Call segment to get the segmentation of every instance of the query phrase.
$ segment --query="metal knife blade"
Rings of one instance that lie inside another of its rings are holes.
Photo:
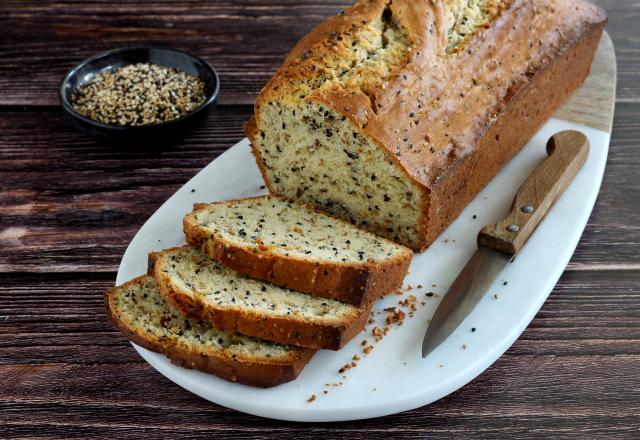
[[[459,327],[483,297],[496,278],[512,258],[510,255],[480,246],[464,267],[450,287],[431,320],[422,344],[422,357],[424,358],[449,337],[454,330]]]
[[[473,311],[499,274],[525,243],[552,206],[572,181],[587,159],[589,152],[589,142],[584,134],[574,131],[566,131],[553,135],[547,144],[548,157],[536,168],[517,191],[510,213],[500,221],[482,228],[478,235],[478,249],[459,274],[440,303],[427,329],[422,346],[423,359],[451,335]]]

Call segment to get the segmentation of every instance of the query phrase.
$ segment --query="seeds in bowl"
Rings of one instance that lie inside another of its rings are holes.
[[[71,97],[71,104],[76,111],[84,116],[102,123],[123,126],[136,126],[156,124],[173,120],[190,113],[204,103],[206,96],[205,84],[201,79],[180,70],[148,63],[138,63],[99,73],[75,92]]]

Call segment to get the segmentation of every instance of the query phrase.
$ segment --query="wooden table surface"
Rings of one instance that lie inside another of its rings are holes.
[[[409,412],[367,421],[313,425],[272,421],[243,414],[207,402],[174,385],[142,361],[126,340],[106,323],[101,293],[113,284],[120,257],[136,231],[164,200],[219,154],[243,137],[242,123],[251,115],[253,98],[298,38],[324,17],[337,12],[348,2],[340,0],[139,1],[1,0],[0,5],[0,437],[67,437],[72,435],[112,437],[262,437],[367,437],[416,438],[431,434],[443,437],[639,437],[640,427],[640,45],[640,5],[637,0],[598,0],[611,17],[608,28],[616,46],[619,79],[616,114],[609,158],[600,196],[575,255],[551,296],[524,334],[494,365],[467,386],[434,404]],[[219,105],[204,124],[179,143],[167,148],[135,151],[99,145],[73,129],[62,117],[56,87],[68,68],[97,51],[134,43],[158,43],[185,49],[206,58],[220,71],[222,85]]]

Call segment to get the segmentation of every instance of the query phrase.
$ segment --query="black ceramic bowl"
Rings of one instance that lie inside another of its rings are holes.
[[[184,134],[205,116],[214,107],[219,91],[219,78],[214,68],[204,60],[179,50],[147,46],[133,46],[104,52],[86,59],[69,71],[61,82],[59,93],[64,113],[78,129],[102,141],[127,143],[136,142],[142,147],[151,146],[150,143],[163,142],[179,137]],[[206,84],[206,98],[203,104],[191,112],[179,118],[162,123],[139,126],[125,126],[106,124],[88,118],[75,111],[70,100],[76,90],[90,80],[98,73],[136,63],[151,63],[166,67],[172,67],[198,77]]]

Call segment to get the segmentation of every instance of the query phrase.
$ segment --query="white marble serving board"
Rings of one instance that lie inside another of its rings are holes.
[[[228,382],[211,375],[174,366],[167,358],[134,345],[142,357],[158,371],[180,386],[212,402],[247,413],[278,419],[310,422],[352,420],[388,415],[426,405],[451,393],[475,378],[500,357],[522,333],[545,301],[572,256],[596,200],[607,159],[613,104],[608,108],[602,98],[591,98],[602,109],[603,117],[595,124],[592,113],[584,118],[584,99],[598,91],[600,97],[615,95],[615,60],[610,40],[605,33],[590,80],[558,114],[566,119],[552,118],[527,145],[469,205],[460,216],[427,251],[415,255],[405,285],[414,286],[413,294],[426,305],[419,305],[414,317],[406,319],[403,326],[393,328],[355,368],[339,375],[338,370],[356,354],[362,355],[362,339],[374,340],[370,334],[362,334],[338,352],[319,351],[295,381],[270,389],[260,389]],[[496,221],[507,213],[517,188],[545,156],[545,143],[556,132],[569,129],[581,131],[588,136],[591,150],[586,164],[513,262],[506,269],[490,291],[462,327],[426,359],[421,358],[421,342],[429,320],[446,290],[475,249],[476,235],[482,226]],[[135,236],[122,259],[117,278],[118,285],[145,272],[148,252],[184,243],[181,219],[195,203],[245,197],[266,193],[246,138],[212,162],[181,188],[156,211]],[[401,297],[390,295],[376,304],[375,311],[397,304]],[[323,394],[324,383],[344,382],[340,387],[329,387],[329,394]],[[318,398],[310,404],[306,401],[314,393]],[[435,292],[437,296],[426,297],[426,292]],[[375,317],[381,323],[386,313]]]

